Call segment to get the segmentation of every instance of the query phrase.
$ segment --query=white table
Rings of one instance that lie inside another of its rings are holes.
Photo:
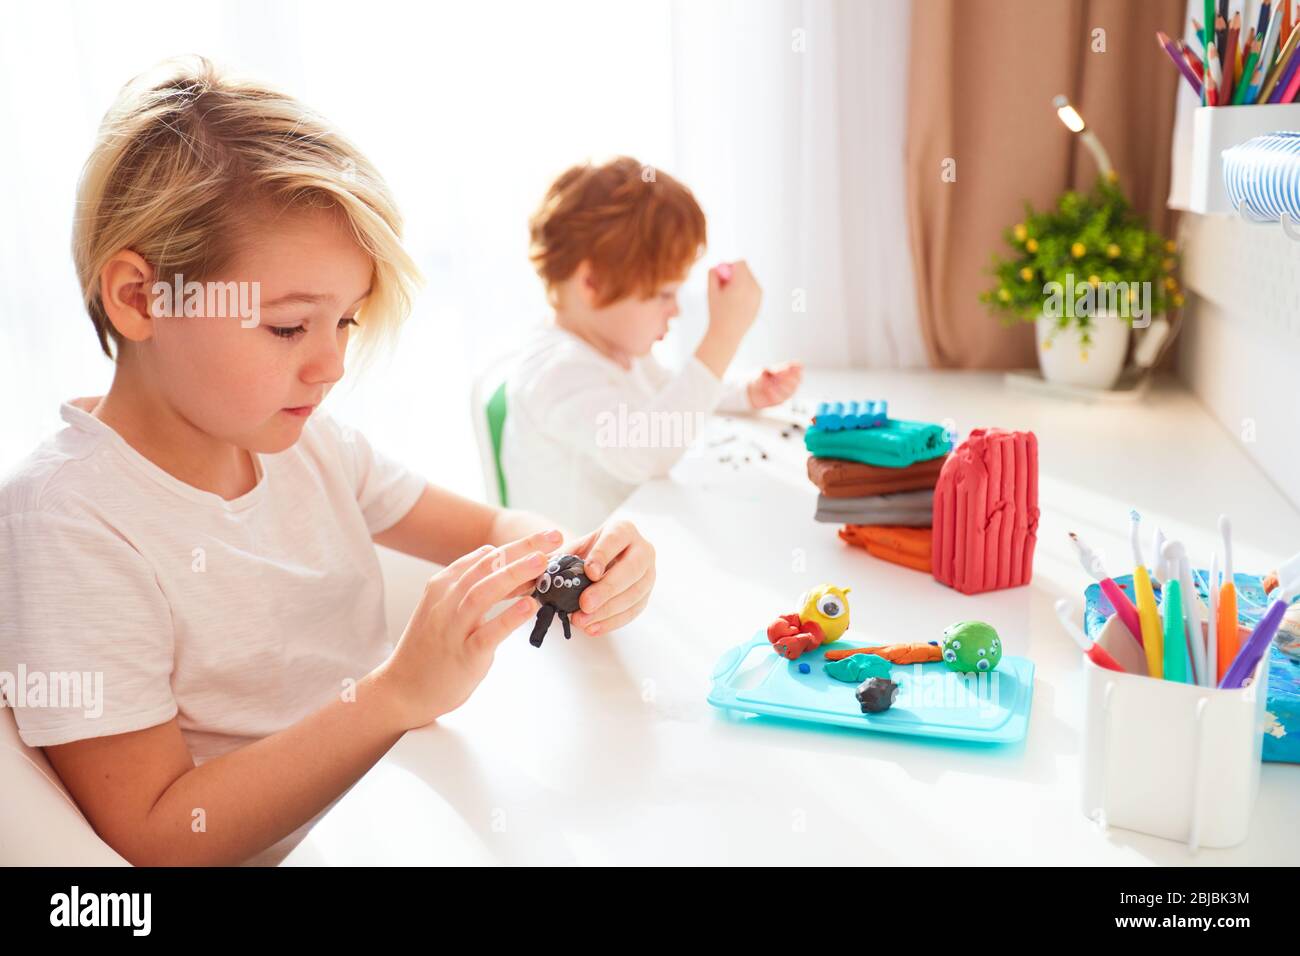
[[[641,488],[621,509],[657,545],[659,582],[652,606],[636,623],[608,638],[563,640],[554,632],[540,651],[528,646],[525,628],[504,645],[488,678],[465,706],[436,725],[409,733],[327,814],[289,863],[576,863],[1177,864],[1300,864],[1300,765],[1265,764],[1250,838],[1237,848],[1190,853],[1183,845],[1120,830],[1103,831],[1080,811],[1081,679],[1079,655],[1056,623],[1051,604],[1063,594],[1079,603],[1086,581],[1065,535],[1075,529],[1109,556],[1112,573],[1128,573],[1127,514],[1131,505],[1187,544],[1195,562],[1208,563],[1220,510],[1233,516],[1238,569],[1263,570],[1300,549],[1300,517],[1188,393],[1167,382],[1132,406],[1073,404],[1006,389],[1000,375],[981,373],[823,372],[810,374],[799,403],[810,408],[818,398],[888,397],[895,417],[951,421],[962,435],[981,425],[1034,430],[1040,439],[1040,527],[1032,585],[974,597],[947,590],[925,575],[886,564],[838,541],[835,526],[816,523],[800,435],[781,439],[779,424],[720,421],[670,478]],[[975,750],[915,739],[726,716],[705,702],[711,667],[722,653],[792,606],[802,589],[824,581],[850,586],[855,637],[927,641],[956,619],[987,619],[1000,629],[1008,653],[1032,657],[1037,669],[1029,733],[1023,745]],[[744,455],[752,439],[769,454],[719,463],[723,448]],[[706,443],[726,434],[737,438],[712,450]]]

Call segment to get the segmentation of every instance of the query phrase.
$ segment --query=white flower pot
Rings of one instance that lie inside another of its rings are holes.
[[[1131,330],[1128,321],[1108,313],[1091,317],[1089,331],[1090,342],[1086,347],[1082,340],[1083,331],[1074,319],[1066,328],[1058,328],[1055,319],[1040,315],[1036,321],[1036,338],[1038,358],[1044,378],[1049,382],[1100,389],[1112,389],[1122,372]]]

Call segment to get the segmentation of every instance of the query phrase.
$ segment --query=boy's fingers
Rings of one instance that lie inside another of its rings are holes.
[[[548,531],[531,535],[508,543],[500,547],[490,548],[488,553],[482,556],[468,569],[463,573],[463,577],[468,578],[465,582],[467,588],[483,578],[490,572],[499,570],[507,565],[533,552],[543,553],[551,546],[559,542],[560,536],[558,531]]]
[[[604,526],[599,530],[593,543],[584,558],[584,570],[589,580],[596,581],[601,579],[610,565],[628,546],[634,538],[635,532],[632,526],[624,521],[618,521]]]
[[[538,604],[535,599],[527,598],[517,601],[496,617],[471,631],[469,640],[481,650],[493,650],[507,637],[537,612]]]
[[[493,546],[485,544],[474,550],[463,555],[444,567],[438,574],[452,576],[456,579],[476,563],[494,550]]]
[[[457,584],[454,596],[459,597],[458,612],[469,615],[476,622],[484,616],[493,604],[505,599],[520,585],[536,579],[545,568],[548,560],[545,554],[534,552],[486,575],[480,580],[465,587],[467,575]]]
[[[442,568],[432,575],[426,584],[425,593],[434,600],[439,600],[458,581],[468,568],[491,552],[493,546],[485,545],[464,555]]]
[[[579,600],[581,610],[590,616],[615,595],[625,591],[654,569],[655,555],[653,547],[629,524],[623,531],[629,540],[618,556],[616,561],[605,576],[584,591]],[[593,548],[593,553],[600,545],[599,540]]]
[[[584,629],[590,636],[597,636],[609,633],[627,624],[641,614],[646,608],[648,604],[648,597],[644,597],[631,608],[619,614]]]
[[[590,611],[581,611],[571,616],[573,622],[584,629],[607,620],[631,608],[649,595],[655,585],[656,573],[652,565],[639,579],[632,582],[630,586],[616,592],[606,599],[602,599],[599,605]],[[610,575],[603,584],[607,583],[615,577],[613,570]],[[590,589],[581,596],[587,598]]]
[[[519,585],[508,594],[506,598],[512,598],[530,595],[536,588],[537,579],[530,579]]]

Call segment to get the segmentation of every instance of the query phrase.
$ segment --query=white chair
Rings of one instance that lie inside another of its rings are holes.
[[[119,855],[98,836],[70,796],[40,748],[29,747],[21,741],[13,709],[0,706],[0,866],[130,866],[129,862]],[[401,638],[407,619],[435,565],[381,547],[377,549],[384,577],[388,631],[393,643]],[[310,834],[282,861],[281,866],[310,866],[330,863]]]
[[[0,806],[0,866],[128,866],[128,862],[101,840],[74,802],[40,748],[29,747],[21,741],[14,713],[9,707],[0,708],[0,780],[4,781]]]
[[[508,355],[494,361],[474,376],[471,386],[470,406],[472,411],[474,433],[478,449],[487,502],[502,507],[508,506],[508,490],[501,464],[501,453],[504,423],[506,414],[505,389],[508,374],[513,366],[513,357]]]

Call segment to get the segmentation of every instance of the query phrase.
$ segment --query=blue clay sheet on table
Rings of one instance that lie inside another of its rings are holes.
[[[981,743],[1012,743],[1023,739],[1027,730],[1032,694],[1034,664],[1026,658],[1005,656],[996,670],[980,675],[958,675],[941,662],[918,665],[891,665],[891,679],[899,684],[899,698],[892,708],[878,714],[863,714],[855,697],[856,684],[835,680],[824,671],[826,650],[864,645],[847,639],[805,653],[795,662],[775,654],[762,630],[751,641],[726,651],[715,666],[708,702],[726,710],[878,732]],[[809,674],[800,673],[799,663],[810,664]]]
[[[1263,761],[1300,762],[1300,664],[1285,655],[1274,644],[1269,651],[1269,674],[1266,710],[1271,717],[1263,733]],[[1234,582],[1238,600],[1239,619],[1243,625],[1254,627],[1267,608],[1268,602],[1258,576],[1234,573]],[[1116,612],[1096,582],[1085,589],[1085,623],[1087,634],[1095,639],[1108,619]],[[1208,571],[1194,570],[1192,579],[1199,595],[1208,603]],[[1131,599],[1134,595],[1132,575],[1114,577],[1115,582]],[[1157,603],[1161,601],[1161,592],[1156,591]]]

